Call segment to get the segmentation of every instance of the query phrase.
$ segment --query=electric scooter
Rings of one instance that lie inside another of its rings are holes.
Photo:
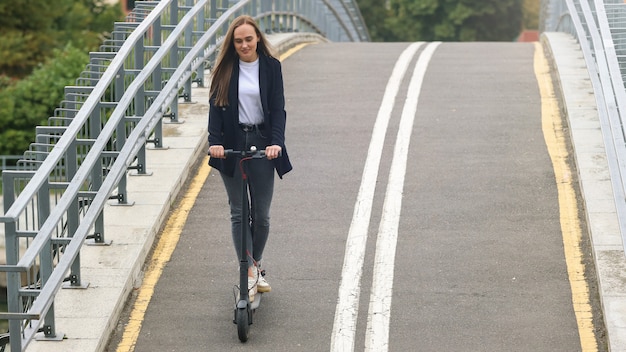
[[[225,150],[226,157],[235,156],[240,156],[239,166],[242,174],[242,213],[240,267],[240,274],[239,287],[234,288],[239,291],[235,293],[236,298],[233,323],[237,325],[238,336],[241,342],[246,342],[248,339],[250,326],[253,322],[253,314],[260,304],[263,293],[258,292],[255,296],[253,302],[250,302],[248,290],[248,267],[249,262],[247,248],[246,224],[249,217],[247,203],[248,205],[247,186],[247,177],[244,166],[244,162],[254,159],[260,159],[265,157],[265,150],[257,150],[255,146],[252,146],[249,151],[245,151]]]

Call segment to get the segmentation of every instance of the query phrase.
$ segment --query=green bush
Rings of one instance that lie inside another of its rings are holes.
[[[51,59],[35,69],[31,75],[5,88],[0,91],[0,124],[2,128],[0,132],[0,155],[19,155],[28,149],[28,145],[34,140],[35,132],[35,126],[47,124],[47,117],[51,117],[63,98],[65,86],[74,84],[76,79],[85,67],[89,60],[89,56],[81,49],[76,48],[68,44],[63,50],[55,50]]]
[[[111,4],[103,0],[16,0],[12,1],[0,1],[0,65],[0,155],[22,155],[34,138],[36,125],[45,125],[48,118],[60,104],[64,93],[64,86],[74,84],[75,80],[88,62],[88,52],[95,50],[109,34],[115,21],[123,19],[122,7],[117,3]]]

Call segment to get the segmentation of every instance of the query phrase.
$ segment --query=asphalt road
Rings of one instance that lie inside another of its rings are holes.
[[[287,146],[295,169],[277,182],[272,210],[272,231],[263,263],[273,291],[265,295],[255,315],[248,343],[239,343],[233,319],[233,288],[238,276],[238,265],[231,241],[227,200],[219,174],[211,171],[188,218],[174,255],[164,270],[148,308],[135,351],[329,351],[332,344],[353,343],[355,351],[363,351],[368,343],[388,345],[389,351],[580,351],[579,335],[565,261],[554,172],[542,132],[539,88],[533,69],[534,44],[510,43],[444,43],[435,48],[421,45],[409,62],[395,99],[384,99],[393,70],[409,43],[332,43],[307,46],[283,62],[288,119]],[[384,301],[382,313],[369,314],[371,294],[391,281],[390,294]],[[377,143],[372,136],[380,132],[381,103],[389,112],[389,122]],[[406,98],[419,93],[415,113],[404,112]],[[421,57],[425,73],[409,85]],[[372,167],[371,156],[381,152],[379,167]],[[336,315],[353,311],[338,326]],[[338,297],[352,289],[348,303]],[[371,210],[371,219],[354,208]],[[388,330],[388,339],[377,332],[379,327]],[[432,58],[427,61],[425,51],[433,49]],[[408,130],[405,140],[397,136]],[[373,175],[373,184],[363,181]],[[355,229],[364,226],[365,235]]]

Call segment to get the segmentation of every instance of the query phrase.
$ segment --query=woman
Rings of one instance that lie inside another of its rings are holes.
[[[252,146],[265,150],[266,158],[246,161],[246,172],[248,176],[249,210],[250,220],[243,224],[247,230],[247,252],[249,257],[248,286],[251,302],[257,292],[268,292],[272,289],[258,269],[269,234],[270,208],[273,192],[275,169],[280,178],[292,169],[285,146],[285,129],[286,119],[284,91],[281,64],[272,54],[271,46],[252,17],[243,15],[232,22],[222,44],[211,80],[209,122],[209,165],[219,170],[226,189],[230,205],[232,238],[239,258],[241,251],[241,226],[242,202],[241,187],[242,177],[237,158],[225,158],[224,149],[247,150]]]

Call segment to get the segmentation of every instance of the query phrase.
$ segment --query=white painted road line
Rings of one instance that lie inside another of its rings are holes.
[[[441,42],[435,42],[429,44],[420,55],[410,82],[401,118],[392,160],[376,245],[372,286],[370,298],[368,321],[366,333],[365,351],[378,352],[384,352],[388,350],[389,338],[389,328],[391,313],[395,259],[404,185],[408,155],[408,151],[424,75],[434,52]]]
[[[359,302],[361,278],[374,193],[385,136],[396,96],[410,62],[419,48],[424,43],[413,43],[401,54],[395,65],[386,87],[374,126],[352,219],[347,239],[341,278],[330,347],[331,352],[342,352],[353,351]]]

